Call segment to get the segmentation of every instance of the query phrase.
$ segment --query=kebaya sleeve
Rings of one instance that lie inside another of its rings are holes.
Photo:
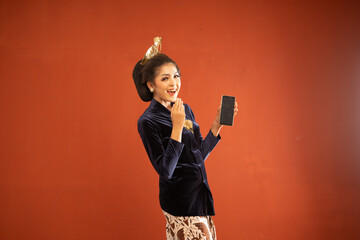
[[[153,166],[161,178],[171,179],[181,154],[184,147],[184,144],[170,138],[166,147],[165,148],[162,142],[158,130],[155,123],[148,119],[144,118],[140,118],[138,121],[138,130],[146,151],[148,155]]]
[[[212,130],[209,130],[208,134],[202,142],[200,151],[201,151],[204,162],[210,153],[215,147],[220,140],[221,138],[220,133],[216,138],[211,131]],[[201,135],[200,133],[200,138],[202,139]]]
[[[215,147],[220,140],[221,138],[220,133],[216,138],[213,134],[210,129],[205,139],[203,139],[201,134],[200,129],[198,129],[198,133],[195,134],[199,136],[196,136],[197,143],[198,145],[204,161],[205,161],[208,156],[210,153]],[[195,121],[195,117],[194,114],[191,109],[189,105],[188,107],[189,113],[193,121]]]

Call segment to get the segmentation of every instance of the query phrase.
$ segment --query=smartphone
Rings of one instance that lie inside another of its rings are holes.
[[[229,96],[223,95],[222,97],[221,104],[220,123],[221,125],[225,125],[232,126],[233,124],[234,113],[235,101],[235,97],[233,96]]]

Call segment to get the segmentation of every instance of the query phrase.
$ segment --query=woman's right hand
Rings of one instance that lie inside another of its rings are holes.
[[[181,99],[177,98],[171,110],[171,116],[173,127],[178,129],[180,128],[182,129],[185,122],[185,112],[183,102]]]
[[[185,112],[183,102],[181,99],[177,98],[171,110],[171,116],[173,127],[172,131],[171,138],[180,142],[181,142],[182,131],[185,121]]]

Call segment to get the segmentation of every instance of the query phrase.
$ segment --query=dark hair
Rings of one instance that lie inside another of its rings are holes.
[[[172,63],[177,68],[177,72],[178,72],[180,76],[180,70],[178,66],[175,61],[174,61],[166,55],[162,53],[159,53],[159,54],[153,57],[147,62],[142,70],[142,84],[146,84],[146,82],[154,82],[154,80],[158,72],[160,66],[161,66],[168,63]]]
[[[141,65],[141,60],[137,62],[133,70],[133,79],[138,93],[141,99],[146,102],[151,101],[153,97],[153,93],[151,93],[147,85],[147,82],[154,82],[154,80],[158,72],[159,68],[163,65],[168,63],[172,63],[176,67],[179,74],[180,76],[180,71],[178,65],[170,58],[167,55],[160,53],[159,54],[151,58],[145,65]]]

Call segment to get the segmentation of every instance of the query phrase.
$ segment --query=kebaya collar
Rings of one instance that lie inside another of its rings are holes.
[[[153,98],[151,101],[150,106],[151,109],[156,111],[163,112],[169,114],[171,113],[169,109],[168,109],[163,105],[159,102]]]

